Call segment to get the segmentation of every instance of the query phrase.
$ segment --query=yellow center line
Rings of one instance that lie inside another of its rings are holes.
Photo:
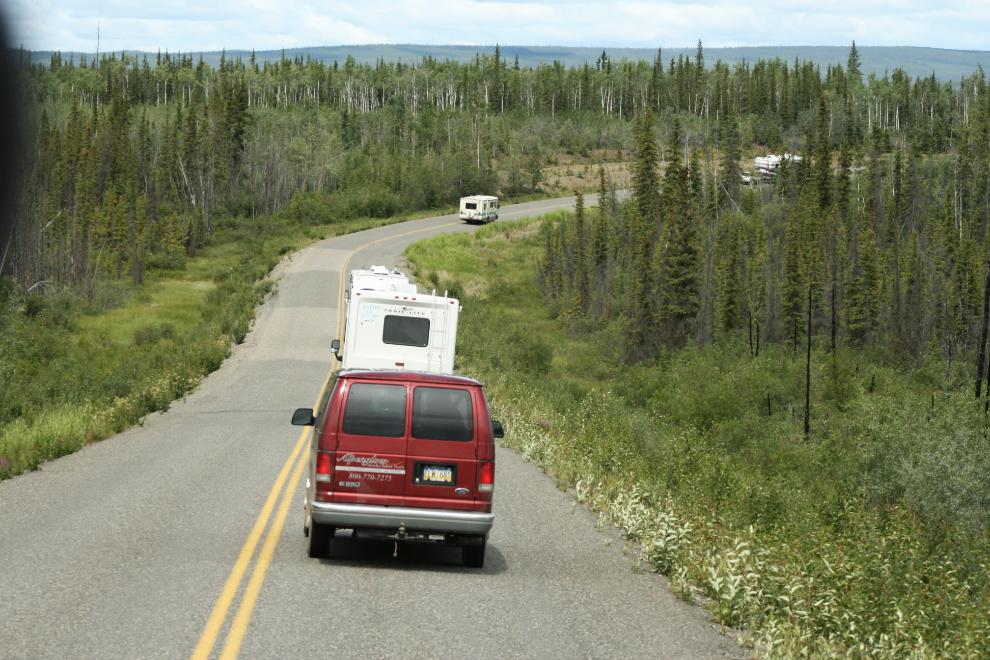
[[[292,452],[283,466],[241,551],[208,620],[200,639],[190,660],[207,660],[213,650],[222,627],[262,535],[268,523],[283,485],[294,461],[299,457],[299,462],[292,479],[282,496],[278,513],[266,538],[222,651],[222,658],[236,658],[245,634],[270,561],[278,542],[285,519],[308,456],[304,451],[300,457],[307,436],[313,429],[306,429],[302,433]],[[377,243],[413,234],[454,225],[460,223],[449,223],[415,230],[369,242],[353,250],[346,259],[340,271],[339,279],[337,337],[342,335],[344,319],[343,310],[343,296],[347,268],[352,258],[360,251]],[[332,367],[323,383],[313,407],[317,408],[334,371]]]
[[[300,458],[282,500],[277,514],[269,531],[255,566],[220,656],[220,660],[233,660],[237,657],[249,624],[269,566],[280,537],[295,491],[309,457],[305,452]]]
[[[192,660],[207,660],[216,642],[217,637],[222,626],[261,536],[267,524],[279,493],[293,463],[303,447],[307,432],[303,432],[288,459],[282,468],[248,537],[239,555],[208,621],[200,639],[192,655]]]

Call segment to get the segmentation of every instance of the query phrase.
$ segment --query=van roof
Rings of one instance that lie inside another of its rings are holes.
[[[380,380],[394,380],[424,382],[438,384],[483,386],[480,381],[468,377],[419,372],[409,372],[362,370],[343,370],[338,373],[339,378]]]

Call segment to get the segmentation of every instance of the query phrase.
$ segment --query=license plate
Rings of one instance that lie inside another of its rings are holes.
[[[415,476],[415,482],[419,484],[440,485],[452,486],[456,485],[456,466],[451,465],[419,464]]]

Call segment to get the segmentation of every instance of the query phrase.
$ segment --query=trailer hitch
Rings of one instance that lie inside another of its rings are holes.
[[[393,554],[393,558],[397,558],[398,542],[400,540],[406,540],[407,536],[407,533],[403,524],[400,523],[399,531],[392,537],[395,541],[394,551]]]

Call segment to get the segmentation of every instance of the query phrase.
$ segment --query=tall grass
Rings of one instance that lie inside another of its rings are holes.
[[[825,340],[812,346],[811,438],[803,435],[804,362],[789,346],[766,345],[755,358],[743,337],[722,336],[713,346],[691,346],[640,366],[622,363],[622,327],[565,322],[545,306],[534,284],[533,264],[540,247],[532,236],[539,222],[526,220],[494,230],[486,227],[466,243],[426,240],[407,253],[426,257],[418,266],[426,275],[439,269],[478,294],[466,297],[459,330],[457,369],[484,380],[495,415],[507,424],[506,443],[534,461],[606,519],[620,525],[654,567],[671,578],[671,586],[682,598],[703,600],[719,621],[751,631],[751,642],[764,657],[990,658],[990,587],[987,513],[990,502],[990,443],[983,405],[972,400],[966,374],[948,371],[942,362],[910,368],[843,346],[832,356]],[[483,256],[496,239],[500,259]],[[475,254],[475,269],[456,270]]]

